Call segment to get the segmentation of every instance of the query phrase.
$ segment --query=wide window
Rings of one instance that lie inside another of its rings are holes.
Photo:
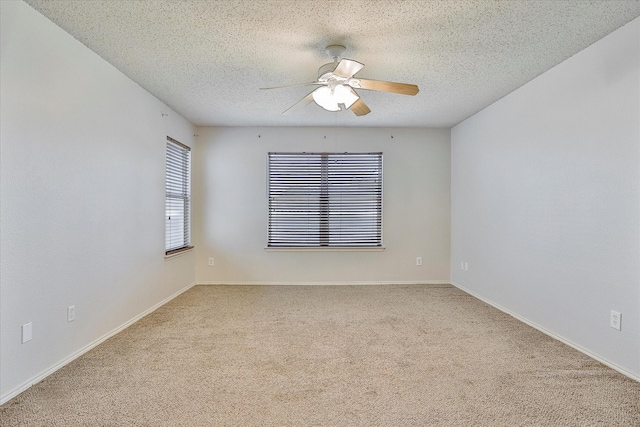
[[[191,248],[190,243],[191,232],[190,221],[190,148],[167,136],[166,151],[166,193],[165,216],[165,254],[168,255]]]
[[[268,204],[269,216],[268,247],[382,247],[382,153],[268,153]]]

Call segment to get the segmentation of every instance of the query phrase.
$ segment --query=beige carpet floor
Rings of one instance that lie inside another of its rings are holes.
[[[449,286],[197,286],[185,293],[0,407],[1,426],[465,426],[640,426],[640,384],[624,376],[453,287]]]

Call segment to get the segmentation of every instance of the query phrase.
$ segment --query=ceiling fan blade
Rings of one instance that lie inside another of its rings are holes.
[[[371,112],[371,111],[364,101],[360,97],[357,101],[352,104],[350,108],[354,113],[357,116],[362,116],[367,114]]]
[[[320,85],[325,84],[318,81],[314,81],[316,82],[300,83],[295,84],[280,86],[272,87],[258,88],[261,90],[265,90],[276,89],[294,87],[304,86],[315,85]]]
[[[333,74],[346,78],[350,78],[364,67],[364,64],[348,59],[342,59],[338,65],[333,72]]]
[[[416,95],[419,91],[418,86],[413,84],[399,83],[385,81],[381,81],[365,79],[356,79],[359,80],[359,88],[377,91],[394,93],[406,95]]]
[[[288,115],[295,111],[296,111],[307,105],[312,101],[313,101],[313,96],[312,98],[313,91],[310,93],[302,99],[282,113],[284,115]]]

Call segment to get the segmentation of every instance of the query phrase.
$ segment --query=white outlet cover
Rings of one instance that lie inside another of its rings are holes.
[[[610,319],[610,327],[619,331],[621,330],[621,313],[613,310],[611,310]]]
[[[464,270],[464,261],[461,261],[460,268],[462,270]]]
[[[465,262],[464,265],[464,270],[467,271],[468,271],[468,262]]]

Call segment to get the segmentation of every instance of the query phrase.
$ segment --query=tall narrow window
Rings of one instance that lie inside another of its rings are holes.
[[[165,216],[165,254],[167,255],[191,248],[190,241],[190,148],[167,136],[166,151],[166,193]]]
[[[268,153],[268,194],[269,220],[268,247],[380,247],[382,243],[382,153]]]

